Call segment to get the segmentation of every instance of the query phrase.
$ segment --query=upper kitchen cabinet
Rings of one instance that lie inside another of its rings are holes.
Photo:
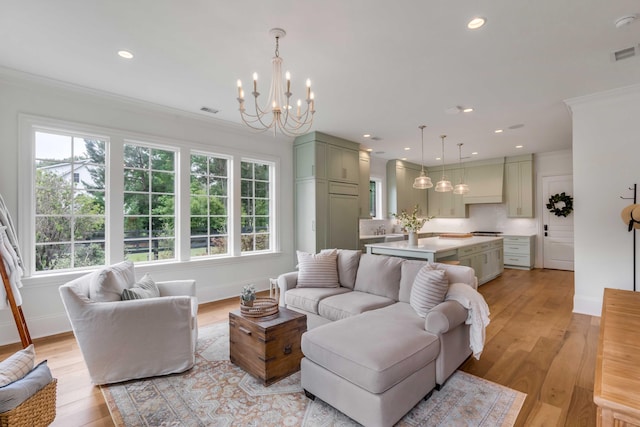
[[[359,219],[370,219],[370,177],[370,156],[368,152],[364,151],[359,151],[359,176],[360,180],[359,187]]]
[[[470,190],[469,193],[463,196],[463,200],[465,204],[491,203],[503,203],[504,160],[504,158],[498,158],[482,161],[470,162],[465,165],[465,178]]]
[[[357,149],[353,149],[342,145],[327,144],[327,178],[330,180],[348,182],[358,184],[360,179],[359,158],[359,154]]]
[[[533,217],[533,155],[529,154],[515,157],[507,157],[505,165],[505,192],[508,217],[516,217],[529,218]]]
[[[418,216],[428,216],[427,201],[427,190],[413,189],[413,182],[420,174],[421,170],[421,166],[401,160],[391,160],[387,162],[386,170],[387,184],[387,216],[405,210],[409,213],[413,212],[414,207],[418,205]]]
[[[311,178],[326,179],[326,143],[313,140],[308,141],[304,140],[298,144],[297,142],[294,147],[295,169],[296,174],[295,179],[304,179]]]

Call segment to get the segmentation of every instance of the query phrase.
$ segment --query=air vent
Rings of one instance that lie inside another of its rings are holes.
[[[615,62],[636,56],[638,53],[638,46],[633,46],[631,47],[613,52],[612,56],[612,60]]]
[[[200,110],[204,112],[210,113],[212,114],[216,114],[220,111],[219,110],[212,108],[206,107],[202,107]]]
[[[382,138],[375,136],[373,137],[370,138],[370,139],[375,141],[379,141],[383,139]]]

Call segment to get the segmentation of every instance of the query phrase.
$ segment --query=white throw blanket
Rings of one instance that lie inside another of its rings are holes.
[[[468,310],[468,316],[465,323],[470,325],[470,347],[475,358],[479,360],[484,347],[485,335],[485,328],[490,322],[489,316],[490,314],[489,308],[481,294],[470,286],[464,283],[452,283],[449,288],[444,300],[451,300],[456,301]]]
[[[0,255],[4,263],[6,272],[9,279],[10,285],[15,302],[17,306],[22,305],[22,299],[19,289],[22,285],[21,278],[23,274],[19,258],[8,238],[6,226],[0,226]],[[0,284],[0,309],[6,308],[9,306],[6,291],[4,286]]]

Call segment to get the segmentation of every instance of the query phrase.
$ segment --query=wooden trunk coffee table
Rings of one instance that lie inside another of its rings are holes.
[[[278,314],[270,316],[256,318],[243,316],[239,310],[235,310],[229,313],[230,344],[230,361],[262,381],[267,386],[299,370],[302,357],[301,344],[301,336],[307,329],[307,316],[280,306]]]

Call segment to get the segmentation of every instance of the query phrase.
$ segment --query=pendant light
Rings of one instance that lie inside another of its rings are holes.
[[[465,176],[465,171],[462,163],[461,148],[463,144],[464,143],[458,143],[459,153],[459,160],[460,166],[462,170],[462,175],[460,179],[460,182],[454,187],[453,192],[455,194],[459,194],[461,195],[468,194],[470,190],[468,186],[465,182],[464,184]]]
[[[444,156],[444,140],[446,137],[446,135],[441,135],[442,145],[442,176],[441,180],[436,183],[435,190],[437,192],[447,192],[452,191],[453,188],[451,182],[447,180],[445,175]]]
[[[422,167],[420,175],[415,179],[413,184],[413,188],[418,189],[425,189],[433,187],[433,184],[430,177],[426,176],[424,169],[424,137],[423,137],[425,125],[420,125],[418,129],[421,129],[422,137]]]

